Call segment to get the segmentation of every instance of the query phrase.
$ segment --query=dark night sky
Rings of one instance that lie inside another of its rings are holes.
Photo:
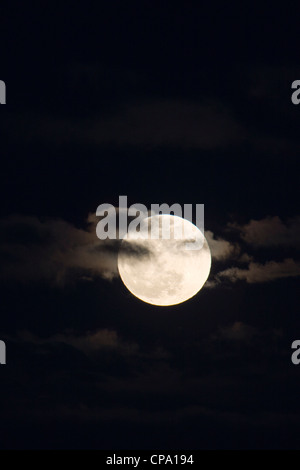
[[[7,101],[0,114],[1,144],[0,292],[1,296],[0,337],[7,344],[7,365],[0,368],[0,448],[163,448],[176,449],[299,448],[300,391],[299,370],[291,361],[291,341],[300,338],[299,304],[300,248],[299,181],[300,107],[291,104],[291,82],[300,78],[297,15],[286,16],[279,8],[237,11],[230,7],[222,11],[190,2],[177,6],[171,2],[144,1],[88,5],[30,7],[27,2],[1,12],[1,76],[7,87]],[[117,205],[119,195],[127,195],[129,203],[205,204],[205,228],[213,257],[212,268],[208,283],[195,298],[177,306],[162,308],[142,303],[128,292],[115,272],[116,250],[98,241],[95,231],[96,206],[105,202]]]

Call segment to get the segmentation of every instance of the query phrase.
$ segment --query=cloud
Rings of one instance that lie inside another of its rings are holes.
[[[46,141],[65,143],[80,143],[98,145],[108,145],[121,146],[128,145],[140,147],[149,146],[163,146],[179,148],[188,148],[211,149],[223,147],[242,142],[245,134],[241,126],[229,110],[225,107],[215,103],[199,103],[187,100],[157,99],[156,100],[124,103],[112,112],[90,118],[58,116],[28,115],[20,117],[23,126],[17,126],[24,139],[29,140],[38,138]],[[12,116],[7,131],[10,132],[13,125],[11,121],[17,119]]]
[[[211,252],[212,258],[218,260],[225,260],[239,254],[240,250],[237,244],[234,244],[219,237],[215,238],[214,232],[209,231],[205,231],[205,236],[209,245]]]
[[[204,148],[212,148],[229,145],[233,142],[242,140],[242,132],[239,125],[227,110],[214,104],[202,104],[181,100],[158,100],[154,101],[134,104],[124,108],[116,115],[107,120],[100,120],[95,123],[89,134],[90,139],[97,143],[108,142],[116,142],[123,144],[185,147]]]
[[[234,243],[220,239],[214,240],[214,236],[211,232],[207,232],[207,237],[212,252],[212,256],[217,260],[225,261],[230,259],[235,260],[237,266],[231,266],[218,272],[215,276],[206,283],[206,287],[214,288],[219,285],[225,280],[232,282],[243,280],[249,284],[269,282],[290,277],[296,277],[300,275],[300,262],[292,258],[286,251],[287,248],[294,249],[300,247],[300,216],[295,216],[288,219],[285,223],[277,216],[272,217],[268,216],[260,220],[250,220],[247,224],[241,225],[237,223],[228,223],[229,232],[235,231],[239,235],[241,240]],[[282,260],[267,260],[263,262],[255,260],[255,255],[242,252],[243,243],[246,243],[252,250],[259,248],[285,249],[285,258]],[[248,267],[241,267],[241,263],[245,265]]]
[[[96,232],[97,217],[93,214],[88,214],[85,228],[79,228],[61,219],[41,219],[32,216],[14,215],[0,219],[0,280],[16,280],[22,282],[45,281],[58,285],[62,285],[68,281],[78,281],[87,282],[100,277],[107,280],[111,280],[119,276],[117,262],[118,253],[122,251],[128,257],[147,257],[152,255],[148,248],[142,247],[137,243],[121,243],[121,240],[98,240]],[[245,252],[241,254],[241,245],[237,242],[233,242],[216,236],[209,230],[204,232],[211,251],[213,260],[225,263],[233,259],[237,264],[219,272],[206,283],[206,287],[215,287],[226,279],[232,282],[243,280],[250,284],[267,282],[282,278],[300,276],[300,263],[290,257],[280,261],[268,261],[264,264],[255,260]],[[290,218],[285,225],[278,217],[267,217],[259,221],[252,220],[243,226],[235,224],[229,224],[230,228],[238,231],[243,241],[254,247],[277,246],[292,246],[298,244],[299,217]],[[275,236],[271,236],[275,229]],[[248,267],[241,267],[242,263]]]
[[[216,260],[225,261],[230,259],[235,260],[237,266],[231,266],[218,272],[215,276],[206,283],[206,287],[214,288],[222,283],[225,279],[231,282],[235,282],[239,280],[243,280],[250,284],[269,282],[290,277],[296,277],[300,275],[300,262],[292,258],[286,251],[287,248],[294,249],[300,247],[300,217],[296,216],[289,218],[285,223],[277,216],[268,216],[260,220],[251,220],[247,223],[243,225],[236,223],[228,223],[229,232],[236,232],[240,237],[240,241],[234,242],[235,243],[218,238],[215,240],[213,233],[208,231],[206,236],[212,251],[212,255]],[[259,248],[285,249],[285,258],[282,260],[267,260],[263,262],[255,260],[255,255],[242,252],[243,243],[246,243],[251,250]],[[247,267],[241,266],[241,263],[247,265]]]
[[[25,282],[45,280],[57,284],[62,284],[69,279],[79,279],[87,281],[99,276],[105,279],[110,280],[118,276],[117,255],[120,249],[125,251],[127,256],[148,256],[150,252],[145,249],[141,250],[132,243],[129,248],[125,244],[120,248],[120,240],[99,240],[96,235],[94,217],[90,215],[87,220],[88,224],[86,229],[78,228],[62,219],[49,219],[41,220],[35,217],[20,215],[13,215],[0,220],[0,257],[1,261],[0,268],[0,279]]]
[[[232,224],[228,224],[228,226],[240,232],[242,239],[247,243],[255,247],[266,247],[283,246],[300,247],[300,216],[298,216],[288,219],[285,224],[278,216],[271,217],[269,216],[260,220],[250,220],[250,222],[244,225]]]
[[[44,280],[51,283],[63,285],[67,280],[79,280],[87,282],[92,280],[99,276],[104,279],[111,280],[118,277],[117,257],[120,251],[128,257],[146,257],[151,256],[150,249],[133,242],[127,243],[120,240],[98,240],[96,233],[96,225],[100,219],[93,212],[87,216],[85,228],[79,228],[61,219],[40,219],[36,217],[21,215],[13,215],[0,219],[0,258],[2,262],[0,266],[0,279],[27,282]],[[206,231],[205,235],[212,254],[212,258],[218,261],[223,261],[241,256],[238,244],[230,242],[214,235],[212,231]]]
[[[18,333],[18,338],[24,341],[36,344],[42,344],[63,343],[71,346],[89,355],[105,349],[113,350],[117,350],[124,355],[136,354],[139,348],[137,344],[133,343],[129,343],[121,340],[116,331],[114,330],[104,328],[93,332],[87,332],[83,335],[77,335],[72,332],[68,332],[56,334],[46,339],[40,338],[28,331],[22,331]]]
[[[91,361],[99,367],[100,374],[104,373],[110,376],[116,376],[123,377],[127,374],[134,375],[142,370],[158,364],[164,364],[172,358],[172,353],[163,346],[157,345],[146,348],[138,342],[125,338],[114,329],[110,328],[102,328],[91,331],[77,332],[71,329],[56,333],[45,338],[37,335],[26,329],[17,331],[15,335],[4,335],[4,339],[16,345],[23,347],[29,346],[37,354],[49,355],[61,351],[70,351],[71,357],[78,358],[84,358]]]
[[[218,332],[213,337],[213,339],[218,340],[223,339],[221,340],[225,340],[242,341],[249,340],[258,334],[258,331],[253,327],[242,322],[238,321],[232,324],[232,325],[225,327],[220,328]]]
[[[246,253],[240,255],[240,246],[236,243],[231,242],[220,237],[216,237],[212,231],[206,230],[205,233],[205,237],[208,243],[211,252],[212,260],[217,261],[224,263],[230,259],[235,259],[241,262],[248,262],[250,258]],[[212,289],[220,285],[220,279],[216,276],[213,278],[208,279],[204,285],[204,288]]]
[[[238,267],[232,267],[218,273],[217,275],[217,279],[227,279],[233,282],[240,280],[244,280],[250,284],[267,282],[290,277],[295,277],[300,275],[300,263],[290,258],[288,258],[281,262],[273,261],[269,261],[264,264],[253,262],[250,263],[247,269],[242,269]]]

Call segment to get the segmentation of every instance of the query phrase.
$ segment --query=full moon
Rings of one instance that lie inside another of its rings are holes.
[[[118,268],[121,279],[127,288],[134,296],[147,303],[159,306],[169,306],[181,303],[193,297],[204,285],[209,275],[211,264],[211,253],[207,242],[201,231],[189,221],[177,216],[162,214],[144,218],[140,224],[140,229],[138,233],[135,229],[129,229],[121,244],[118,256]],[[152,227],[156,227],[156,232],[150,232]],[[151,234],[156,233],[156,238]],[[166,232],[169,236],[163,236]]]

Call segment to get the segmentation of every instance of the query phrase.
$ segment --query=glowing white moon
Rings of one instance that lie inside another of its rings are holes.
[[[209,275],[211,264],[211,253],[207,242],[201,231],[193,224],[187,220],[176,216],[164,214],[145,218],[141,224],[140,233],[130,229],[122,242],[120,251],[118,255],[118,268],[121,279],[129,291],[144,302],[160,306],[168,306],[182,303],[195,295],[204,285]],[[152,224],[160,224],[158,239],[150,239],[150,232]],[[170,224],[170,234],[169,239],[163,239],[162,224]],[[201,249],[188,249],[187,246],[191,247],[193,242],[199,245]],[[183,235],[178,236],[178,227]]]

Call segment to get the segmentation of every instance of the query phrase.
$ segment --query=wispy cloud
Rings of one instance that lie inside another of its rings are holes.
[[[297,257],[292,256],[288,256],[285,250],[290,249],[294,250],[300,248],[300,216],[295,216],[284,222],[277,216],[268,216],[260,220],[251,220],[247,223],[243,225],[234,222],[227,224],[227,233],[229,237],[233,234],[241,238],[234,243],[219,239],[216,244],[214,241],[214,236],[208,232],[207,236],[213,255],[217,261],[230,261],[231,266],[222,269],[207,283],[207,287],[216,287],[226,280],[234,283],[239,280],[245,281],[249,284],[269,282],[290,277],[296,277],[300,275],[300,263]],[[272,254],[275,258],[261,261],[262,251],[259,251],[260,255],[259,262],[256,259],[258,255],[257,250],[264,248],[265,257],[267,258],[268,249],[272,250]],[[247,253],[248,249],[251,254]]]
[[[14,215],[0,219],[0,280],[16,280],[21,282],[46,281],[53,284],[61,285],[70,280],[90,281],[100,277],[107,280],[111,280],[119,276],[117,262],[118,253],[123,250],[127,257],[147,257],[152,255],[149,249],[133,243],[127,244],[117,240],[98,240],[96,233],[97,216],[89,214],[83,229],[61,219],[40,219],[36,217],[21,215]],[[249,284],[269,282],[288,277],[300,276],[300,262],[292,256],[282,256],[280,249],[288,247],[295,248],[299,246],[299,236],[300,218],[296,216],[283,223],[279,217],[267,217],[261,220],[252,220],[243,226],[233,222],[227,226],[227,239],[208,230],[204,232],[218,271],[206,282],[205,287],[214,288],[225,280],[232,282],[243,280]],[[256,260],[256,249],[269,247],[279,249],[275,259]],[[239,235],[240,239],[231,240],[232,231]],[[245,249],[245,244],[253,251],[250,256]]]
[[[134,257],[149,256],[147,249],[142,250],[131,243],[129,248],[123,243],[120,249],[120,240],[98,240],[95,229],[96,221],[93,215],[89,215],[85,229],[79,228],[61,219],[47,219],[41,220],[35,217],[20,215],[14,215],[0,220],[0,257],[2,261],[0,265],[0,279],[8,280],[12,279],[25,282],[44,280],[57,284],[63,284],[69,279],[73,279],[87,281],[98,276],[108,280],[118,276],[117,257],[119,250],[125,250],[127,256]]]
[[[82,143],[96,145],[108,145],[121,146],[125,145],[155,147],[159,146],[207,149],[212,149],[226,146],[242,142],[245,134],[244,130],[230,111],[224,106],[211,102],[205,104],[187,100],[157,99],[156,100],[125,103],[110,113],[89,118],[71,118],[59,116],[28,115],[20,117],[20,122],[16,127],[24,140],[39,139],[46,141],[65,143]],[[10,133],[15,119],[12,115],[7,131]]]
[[[290,258],[289,258],[279,262],[273,261],[268,261],[264,264],[254,262],[250,262],[248,268],[244,269],[237,267],[231,267],[220,272],[216,276],[218,280],[227,279],[233,282],[240,280],[244,280],[249,284],[269,282],[279,279],[290,277],[296,277],[300,275],[300,263]]]
[[[104,349],[114,350],[118,350],[119,353],[123,355],[129,355],[138,353],[139,346],[135,343],[123,341],[115,330],[105,328],[92,332],[86,332],[85,334],[77,335],[71,331],[63,333],[56,334],[48,338],[41,338],[28,331],[20,331],[18,334],[18,338],[23,341],[43,345],[41,344],[64,343],[78,349],[88,355],[96,353]]]
[[[237,321],[232,324],[232,325],[224,327],[219,328],[219,330],[212,337],[213,340],[223,340],[242,341],[246,341],[250,340],[255,336],[259,334],[259,331],[255,328],[243,322]]]
[[[230,228],[237,230],[241,234],[241,238],[247,243],[255,247],[291,246],[296,247],[300,247],[300,216],[296,216],[288,219],[285,224],[278,216],[269,217],[259,220],[250,220],[250,222],[244,225],[240,225],[235,223],[228,224]]]
[[[212,258],[216,260],[225,260],[232,257],[237,256],[240,252],[240,247],[235,243],[230,242],[220,237],[216,237],[212,231],[205,231],[205,236],[209,245],[211,252]]]

